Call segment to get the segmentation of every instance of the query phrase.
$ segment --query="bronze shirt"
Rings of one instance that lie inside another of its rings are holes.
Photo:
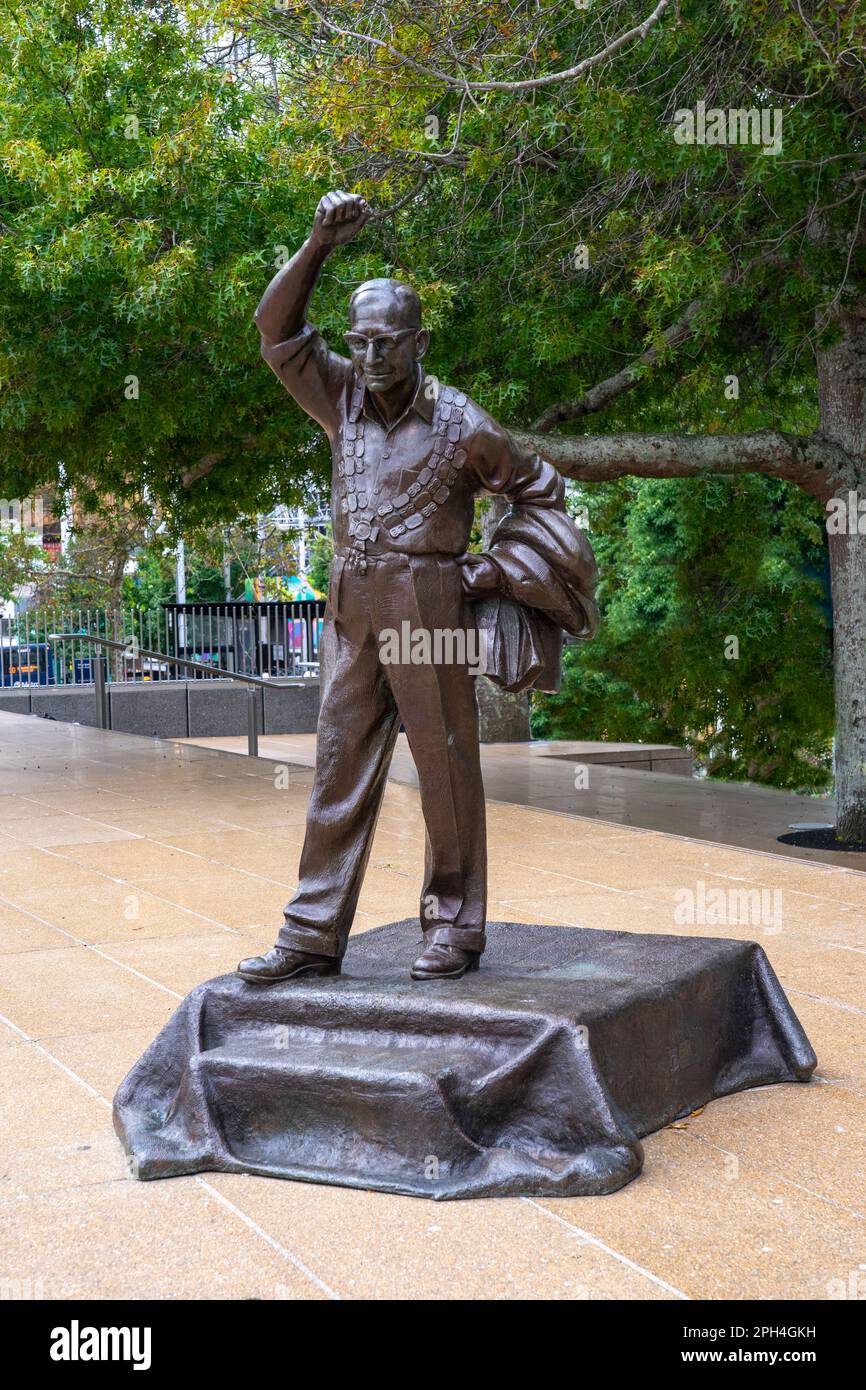
[[[332,503],[334,538],[336,546],[364,548],[360,543],[412,554],[463,554],[470,538],[475,494],[483,491],[506,494],[514,504],[564,511],[564,484],[558,472],[538,456],[525,453],[485,411],[463,393],[441,383],[419,368],[416,391],[403,415],[388,428],[350,361],[329,350],[320,333],[309,323],[296,336],[274,346],[262,340],[262,354],[290,394],[328,433],[333,458]]]

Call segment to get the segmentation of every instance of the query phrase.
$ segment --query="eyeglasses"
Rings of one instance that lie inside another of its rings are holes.
[[[404,337],[417,333],[418,329],[410,328],[391,334],[382,334],[369,337],[359,333],[347,332],[344,336],[349,349],[353,353],[366,353],[371,344],[376,355],[386,355],[393,351]]]

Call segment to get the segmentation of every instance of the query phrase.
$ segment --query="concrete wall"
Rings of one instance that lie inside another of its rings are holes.
[[[249,686],[207,679],[185,682],[109,683],[110,728],[118,731],[154,737],[214,737],[247,734]],[[260,733],[307,733],[316,731],[320,694],[319,681],[306,680],[295,685],[276,685],[254,689]],[[33,715],[92,726],[96,724],[94,686],[63,687],[35,687],[17,690],[0,688],[0,711]]]
[[[141,735],[167,738],[189,736],[186,682],[170,682],[109,684],[110,727],[117,731]],[[87,720],[82,722],[95,723],[95,708]]]
[[[89,724],[95,722],[95,702],[92,687],[71,687],[67,689],[44,687],[34,687],[29,693],[31,714],[66,722],[73,722]]]
[[[16,690],[0,687],[0,711],[25,715],[31,713],[30,702],[30,690]]]
[[[321,695],[319,681],[307,680],[301,685],[292,687],[270,685],[263,690],[264,720],[262,730],[265,734],[292,733],[316,733]]]

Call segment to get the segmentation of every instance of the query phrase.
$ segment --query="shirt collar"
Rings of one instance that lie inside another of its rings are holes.
[[[417,369],[418,377],[416,390],[403,415],[391,427],[401,422],[412,409],[429,424],[433,424],[434,394],[426,390],[426,377],[422,367],[419,363]],[[381,425],[381,418],[368,399],[369,394],[360,378],[356,373],[348,417],[350,422],[356,422],[362,410],[371,418]]]

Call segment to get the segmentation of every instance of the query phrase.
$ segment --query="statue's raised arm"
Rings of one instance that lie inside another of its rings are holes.
[[[262,297],[255,315],[255,322],[265,340],[274,344],[294,336],[304,327],[308,307],[323,264],[334,248],[348,243],[359,233],[370,217],[370,210],[364,199],[358,195],[335,191],[325,195],[318,203],[310,235],[290,261],[277,272]]]

